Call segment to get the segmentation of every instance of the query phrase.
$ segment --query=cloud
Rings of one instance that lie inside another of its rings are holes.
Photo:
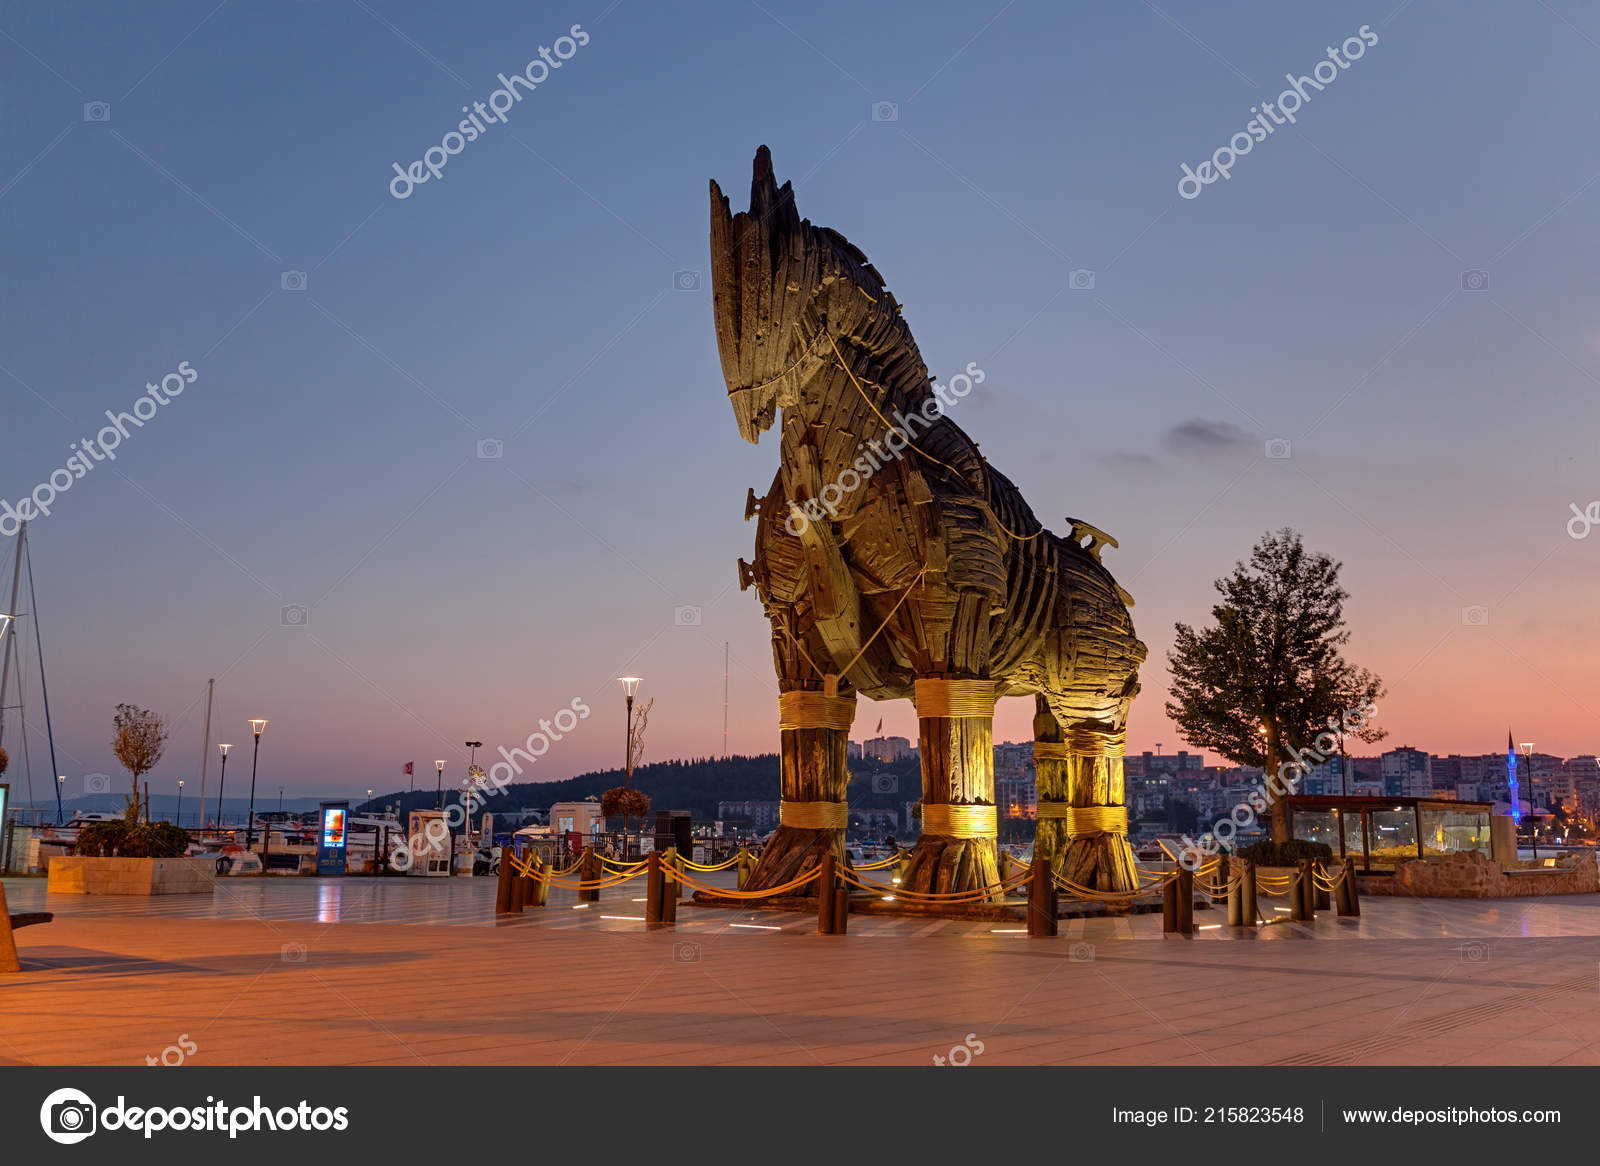
[[[1175,425],[1165,436],[1164,445],[1170,452],[1191,457],[1211,457],[1251,448],[1259,443],[1247,432],[1228,422],[1211,420],[1195,417]]]

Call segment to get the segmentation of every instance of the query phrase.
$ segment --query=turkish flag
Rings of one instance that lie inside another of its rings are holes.
[[[407,762],[404,767],[404,774],[409,775],[413,775],[414,771],[414,762]]]

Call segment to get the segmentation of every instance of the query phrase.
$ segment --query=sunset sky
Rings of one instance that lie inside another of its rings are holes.
[[[406,760],[431,784],[435,756],[459,779],[469,738],[511,747],[576,698],[594,711],[529,772],[550,779],[622,762],[621,673],[642,675],[651,761],[721,750],[724,642],[731,644],[730,748],[752,754],[776,747],[776,685],[759,601],[738,589],[734,559],[752,555],[743,497],[771,484],[777,443],[744,444],[723,394],[707,277],[707,179],[745,206],[752,153],[766,142],[804,217],[844,232],[882,271],[938,378],[976,361],[988,379],[952,413],[1055,530],[1077,515],[1121,541],[1106,553],[1151,652],[1130,726],[1130,750],[1185,747],[1162,712],[1173,623],[1206,620],[1216,579],[1266,530],[1288,525],[1344,564],[1353,660],[1385,677],[1387,745],[1479,754],[1503,747],[1506,729],[1556,755],[1600,749],[1595,677],[1600,537],[1570,538],[1567,522],[1600,496],[1600,311],[1594,242],[1600,221],[1600,14],[1575,0],[1516,6],[1464,0],[1294,6],[1234,3],[928,3],[916,19],[857,3],[343,3],[172,1],[155,10],[13,3],[0,16],[0,306],[1,496],[13,504],[182,361],[198,378],[30,526],[60,772],[117,772],[108,747],[113,705],[130,700],[168,715],[174,736],[152,790],[198,776],[205,680],[217,678],[214,740],[248,741],[247,717],[268,717],[261,781],[304,796],[403,787]],[[575,23],[589,42],[406,200],[391,197],[389,181]],[[1285,88],[1366,24],[1379,42],[1194,200],[1176,186]],[[862,702],[854,735],[916,734],[912,705]],[[24,635],[34,781],[49,788],[31,632]],[[1002,702],[995,739],[1028,739],[1031,700]],[[14,717],[6,732],[14,790],[23,782]]]

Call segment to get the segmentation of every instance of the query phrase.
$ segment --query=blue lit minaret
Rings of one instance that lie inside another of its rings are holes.
[[[1514,823],[1520,826],[1521,818],[1517,765],[1517,756],[1511,732],[1508,727],[1508,783],[1511,806],[1511,816]],[[1531,759],[1530,761],[1530,776],[1531,774]]]

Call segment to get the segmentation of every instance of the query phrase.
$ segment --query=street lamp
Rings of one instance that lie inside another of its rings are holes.
[[[57,775],[57,782],[58,820],[58,825],[63,824],[62,791],[66,779],[64,775]]]
[[[475,766],[475,754],[477,748],[483,747],[483,742],[470,740],[464,743],[472,752],[469,761],[469,774]]]
[[[1529,823],[1529,828],[1532,851],[1532,858],[1537,862],[1537,823],[1535,815],[1534,788],[1532,761],[1534,742],[1522,742],[1519,747],[1527,759],[1527,775],[1530,806]]]
[[[221,772],[219,780],[218,811],[215,825],[219,828],[223,825],[223,791],[225,784],[226,763],[229,751],[232,747],[232,743],[219,743],[218,747],[221,755]]]
[[[435,760],[436,772],[436,781],[438,797],[438,809],[443,811],[444,805],[444,799],[442,789],[442,773],[446,763],[444,760]]]
[[[179,779],[177,784],[178,786],[178,804],[175,824],[181,827],[181,810],[183,789],[185,784],[184,779]]]
[[[247,830],[246,853],[250,851],[253,841],[253,828],[254,824],[253,809],[256,782],[257,764],[259,752],[259,741],[267,723],[267,719],[249,719],[254,735],[254,745],[253,750],[251,788],[247,821]]]
[[[630,788],[633,769],[633,706],[636,692],[642,678],[632,676],[617,678],[624,688],[625,696],[625,775],[624,788]],[[625,859],[628,846],[628,841],[625,829],[623,841]],[[624,814],[624,823],[626,828],[627,818]]]

